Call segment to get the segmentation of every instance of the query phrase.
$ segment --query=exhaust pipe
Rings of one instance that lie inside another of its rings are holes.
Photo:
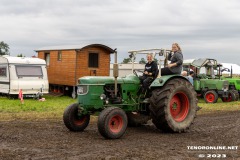
[[[115,97],[117,97],[117,78],[119,74],[118,71],[119,71],[118,67],[117,58],[117,49],[114,49],[115,61],[113,67],[113,75],[115,79],[114,83],[115,85],[114,89]]]

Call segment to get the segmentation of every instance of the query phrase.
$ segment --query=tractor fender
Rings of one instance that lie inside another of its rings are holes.
[[[183,79],[189,82],[190,83],[188,79],[186,77],[176,74],[174,75],[168,75],[162,76],[158,78],[155,79],[151,84],[149,88],[161,87],[165,85],[168,81],[172,79],[179,78]]]

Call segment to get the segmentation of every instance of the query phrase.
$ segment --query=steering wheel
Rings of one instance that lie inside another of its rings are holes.
[[[138,77],[139,77],[137,73],[138,72],[144,73],[144,72],[140,70],[135,70],[134,68],[133,73],[133,74],[137,76]]]

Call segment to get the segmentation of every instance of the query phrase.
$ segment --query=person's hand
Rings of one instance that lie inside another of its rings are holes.
[[[174,64],[168,64],[168,68],[170,68],[174,66]]]
[[[145,71],[144,74],[148,75],[148,73],[149,72]]]

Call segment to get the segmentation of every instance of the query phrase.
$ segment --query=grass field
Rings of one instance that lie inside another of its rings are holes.
[[[19,99],[14,99],[14,100],[6,98],[7,97],[0,97],[0,120],[24,119],[32,119],[53,118],[57,118],[62,117],[64,109],[69,105],[76,102],[76,99],[73,99],[69,97],[64,96],[60,97],[55,97],[46,95],[43,97],[47,100],[43,101],[40,101],[32,99],[24,99],[24,104],[21,104],[21,103]]]
[[[64,96],[60,97],[55,97],[47,95],[45,95],[46,101],[41,102],[41,101],[36,100],[32,99],[24,99],[24,104],[21,104],[20,100],[16,99],[15,100],[9,99],[5,97],[0,97],[0,120],[7,120],[28,119],[34,120],[41,119],[49,119],[62,118],[63,113],[65,108],[69,105],[76,102],[78,100],[68,97]],[[229,111],[233,111],[240,110],[240,101],[230,102],[226,103],[222,103],[221,99],[218,100],[218,103],[210,104],[205,103],[204,100],[200,99],[198,105],[203,108],[197,113],[200,114],[205,114],[215,112]]]

